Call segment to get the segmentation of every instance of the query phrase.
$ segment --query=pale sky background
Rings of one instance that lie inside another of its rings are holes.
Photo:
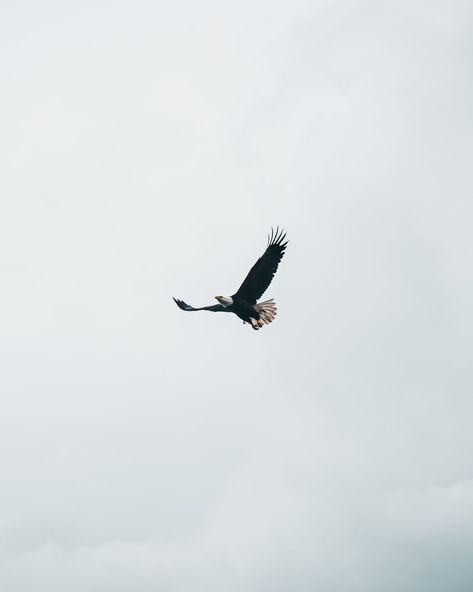
[[[319,1],[35,2],[2,3],[0,10],[1,109],[0,322],[0,589],[4,592],[426,592],[470,592],[473,588],[473,305],[472,239],[473,9],[470,1]],[[291,243],[266,297],[274,297],[280,310],[275,322],[257,333],[232,315],[180,312],[172,295],[198,306],[214,303],[213,295],[233,293],[264,248],[271,225],[284,225]]]

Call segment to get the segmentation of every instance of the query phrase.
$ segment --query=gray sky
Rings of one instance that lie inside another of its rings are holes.
[[[0,589],[9,592],[214,592],[229,591],[418,592],[471,591],[472,581],[473,516],[472,223],[472,10],[470,1],[210,1],[196,2],[26,2],[3,4],[0,17],[1,94],[0,257],[1,274]],[[268,293],[280,307],[276,322],[256,333],[232,315],[184,314],[173,304],[172,295],[199,306],[212,303],[214,294],[232,294],[265,246],[269,227],[283,224],[292,242]]]

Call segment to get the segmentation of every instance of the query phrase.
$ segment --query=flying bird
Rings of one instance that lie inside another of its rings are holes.
[[[265,324],[271,323],[278,312],[273,299],[257,303],[270,284],[278,268],[279,263],[283,257],[288,241],[284,242],[286,235],[283,230],[279,231],[279,226],[276,231],[272,229],[268,239],[267,247],[264,253],[252,267],[237,292],[231,296],[215,296],[218,304],[199,308],[195,308],[178,299],[173,298],[179,308],[185,311],[198,311],[203,310],[217,312],[230,312],[235,314],[245,323],[249,323],[254,330],[258,330]]]

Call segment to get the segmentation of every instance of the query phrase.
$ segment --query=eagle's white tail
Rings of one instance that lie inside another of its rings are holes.
[[[271,299],[266,301],[255,304],[255,308],[260,315],[260,319],[258,320],[251,318],[251,322],[253,329],[257,330],[265,324],[271,323],[274,319],[277,313],[277,307],[276,307],[273,299]]]

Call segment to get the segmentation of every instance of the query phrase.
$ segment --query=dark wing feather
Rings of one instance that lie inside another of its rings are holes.
[[[221,311],[225,311],[225,309],[222,305],[218,304],[210,306],[198,308],[195,308],[189,305],[183,301],[175,298],[173,296],[173,299],[179,308],[180,308],[185,311],[197,311],[204,310],[217,312]]]
[[[284,242],[286,234],[277,227],[276,231],[271,230],[271,234],[268,238],[268,245],[264,253],[253,266],[242,284],[234,296],[253,304],[262,296],[270,284],[278,268],[279,263],[283,257],[288,241]]]

